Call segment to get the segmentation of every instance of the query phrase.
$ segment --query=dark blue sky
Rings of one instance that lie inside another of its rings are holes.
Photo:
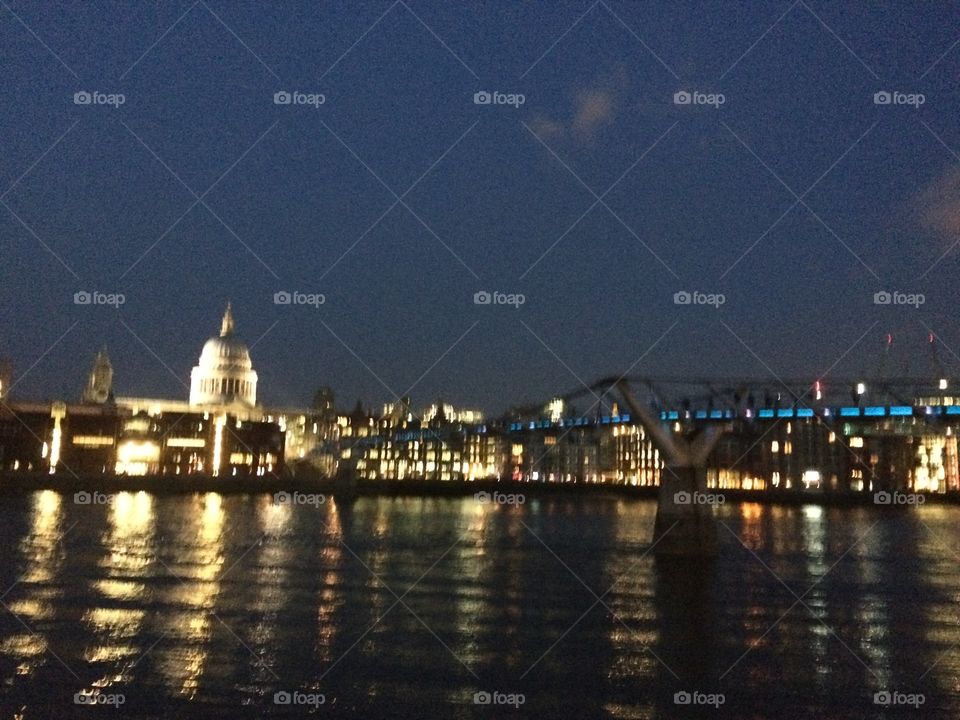
[[[50,3],[5,0],[0,6],[0,241],[2,248],[0,355],[14,362],[17,397],[77,396],[96,348],[109,345],[117,393],[185,397],[190,369],[231,298],[240,334],[250,343],[264,403],[304,404],[318,385],[332,385],[344,406],[359,397],[377,405],[411,388],[418,407],[437,397],[490,410],[538,399],[609,373],[781,376],[870,373],[878,366],[881,337],[894,333],[893,369],[932,373],[924,342],[930,330],[939,335],[945,365],[960,366],[956,295],[960,231],[959,8],[953,3],[691,2],[276,3],[232,2]],[[124,293],[122,308],[73,304],[75,291]],[[521,308],[473,304],[478,290],[524,294]],[[323,307],[274,305],[279,290],[324,294]],[[274,104],[274,92],[322,93],[327,101],[318,107]],[[723,293],[722,307],[675,305],[674,292]],[[720,107],[674,104],[678,90],[724,94]],[[923,293],[923,306],[874,304],[875,291]],[[522,106],[474,104],[476,91],[524,94]],[[74,104],[79,91],[124,94],[123,106]],[[877,91],[924,94],[923,105],[874,103]]]

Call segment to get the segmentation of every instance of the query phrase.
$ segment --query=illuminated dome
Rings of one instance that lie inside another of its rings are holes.
[[[241,403],[250,406],[256,405],[256,392],[257,374],[253,369],[248,347],[234,336],[234,322],[231,307],[228,303],[222,322],[220,335],[209,339],[204,346],[197,365],[192,369],[189,404],[196,405]]]

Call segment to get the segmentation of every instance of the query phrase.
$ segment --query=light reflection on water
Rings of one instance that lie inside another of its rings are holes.
[[[10,612],[24,621],[13,626],[14,633],[6,634],[0,643],[0,652],[17,660],[16,674],[28,675],[45,662],[47,643],[43,635],[27,631],[30,625],[52,618],[60,592],[55,581],[63,562],[62,548],[60,544],[62,533],[62,496],[51,491],[42,491],[32,495],[29,517],[30,529],[19,542],[19,549],[23,559],[23,571],[13,580],[19,584],[12,586],[3,600]]]
[[[223,529],[225,518],[222,497],[215,493],[205,493],[180,519],[184,526],[177,553],[170,555],[161,551],[161,562],[176,580],[169,588],[167,596],[162,603],[176,609],[166,616],[167,623],[161,626],[161,636],[170,642],[156,648],[153,655],[158,661],[158,670],[167,687],[174,688],[179,695],[192,699],[196,694],[209,652],[213,625],[217,621],[213,613],[220,590],[219,575],[224,564]]]
[[[872,693],[883,688],[928,694],[924,712],[932,717],[960,714],[958,632],[960,508],[938,507],[882,515],[877,509],[728,505],[720,509],[723,555],[713,566],[662,566],[646,555],[655,512],[652,502],[597,498],[531,498],[521,507],[480,504],[471,499],[371,498],[314,505],[275,505],[271,496],[223,496],[213,493],[174,497],[122,492],[108,505],[75,505],[71,496],[42,492],[6,499],[0,527],[8,552],[0,562],[6,610],[0,616],[0,706],[26,708],[24,717],[71,717],[73,693],[85,687],[126,695],[125,712],[136,717],[280,717],[305,711],[271,704],[276,690],[325,693],[328,710],[344,717],[493,717],[491,709],[471,704],[475,691],[523,692],[527,702],[510,717],[674,718],[673,692],[683,689],[725,693],[728,703],[710,717],[872,717]]]

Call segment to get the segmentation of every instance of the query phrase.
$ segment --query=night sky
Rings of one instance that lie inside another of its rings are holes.
[[[229,299],[259,375],[259,399],[265,404],[306,405],[317,387],[330,384],[344,408],[360,399],[377,406],[409,391],[417,408],[437,399],[490,410],[549,397],[601,376],[627,371],[648,375],[848,376],[877,371],[882,337],[895,336],[888,371],[933,374],[925,337],[936,332],[945,366],[960,368],[957,296],[960,229],[960,9],[956,4],[921,2],[528,2],[285,3],[225,2],[52,3],[3,0],[0,4],[0,268],[0,354],[14,363],[15,398],[78,398],[93,355],[105,343],[114,362],[116,394],[186,398],[190,371]],[[123,293],[123,306],[76,305],[74,292]],[[874,292],[923,293],[923,306],[874,304]],[[478,291],[524,294],[523,306],[474,304]],[[324,294],[324,305],[276,305],[277,291]],[[677,291],[724,294],[724,305],[676,305]],[[680,90],[723,95],[722,105],[674,104]],[[274,104],[279,91],[324,95],[317,106]],[[480,91],[524,95],[523,105],[474,104]],[[124,94],[123,105],[74,103],[77,92]],[[923,104],[875,104],[880,91],[923,95]]]

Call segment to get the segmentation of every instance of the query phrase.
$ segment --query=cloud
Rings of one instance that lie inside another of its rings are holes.
[[[927,231],[950,243],[960,239],[960,167],[952,166],[934,178],[921,190],[917,197],[920,225]]]
[[[567,112],[554,117],[542,113],[534,116],[528,123],[530,129],[542,138],[560,138],[585,143],[591,142],[599,131],[614,122],[619,108],[621,96],[626,92],[627,79],[625,73],[621,71],[609,78],[601,79],[575,89],[569,96],[572,100]]]
[[[542,138],[556,137],[565,133],[565,129],[562,124],[547,117],[542,115],[536,115],[528,124],[531,130],[538,136]]]
[[[577,91],[575,99],[576,108],[572,124],[573,131],[585,139],[590,139],[601,126],[612,122],[616,104],[613,92],[605,89]]]

